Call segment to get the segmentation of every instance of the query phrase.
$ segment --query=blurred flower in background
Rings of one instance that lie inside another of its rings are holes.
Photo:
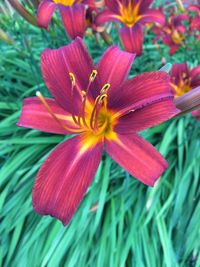
[[[51,19],[54,12],[57,7],[59,11],[60,12],[63,24],[67,34],[69,35],[71,39],[75,39],[77,36],[82,37],[83,37],[86,29],[86,13],[88,8],[95,8],[95,2],[92,0],[84,0],[80,1],[76,0],[42,0],[42,1],[39,6],[37,15],[38,21],[39,26],[46,28],[48,28]]]
[[[200,86],[200,66],[197,66],[192,69],[191,70],[188,66],[186,62],[182,64],[174,64],[172,67],[170,75],[171,79],[171,84],[175,97],[179,97],[184,95],[194,89]],[[196,110],[191,113],[198,119],[199,119],[200,114],[200,110]],[[189,97],[189,101],[193,101],[192,98]]]
[[[158,40],[162,40],[162,42],[166,45],[170,47],[169,54],[172,55],[178,50],[180,46],[184,46],[185,42],[185,34],[187,31],[186,27],[183,24],[184,21],[188,19],[188,14],[184,13],[185,14],[174,15],[174,14],[167,18],[166,22],[164,26],[156,25],[152,30],[156,36],[154,39],[154,43]]]
[[[146,24],[153,23],[158,23],[161,25],[163,25],[165,21],[165,16],[159,10],[155,9],[149,8],[153,1],[153,0],[136,1],[130,0],[126,1],[118,0],[105,0],[105,8],[102,12],[98,14],[96,19],[96,23],[100,25],[110,21],[119,22],[123,24],[119,31],[120,38],[126,51],[136,53],[139,57],[142,53],[143,39],[143,28]]]

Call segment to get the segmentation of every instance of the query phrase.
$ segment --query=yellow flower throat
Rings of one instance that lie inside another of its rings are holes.
[[[120,5],[120,10],[121,16],[117,16],[123,23],[129,27],[132,27],[141,17],[141,15],[139,15],[139,3],[134,6],[133,5],[131,1],[130,1],[128,5]]]
[[[59,125],[66,130],[75,133],[86,133],[87,137],[97,138],[97,139],[105,137],[109,139],[115,139],[115,134],[112,127],[116,124],[117,120],[114,116],[113,112],[107,109],[107,92],[110,88],[110,84],[108,83],[105,84],[100,91],[99,95],[92,101],[88,99],[88,92],[91,86],[97,75],[97,71],[93,70],[89,78],[89,82],[86,90],[82,91],[76,85],[76,80],[74,74],[70,72],[69,74],[71,81],[71,102],[72,106],[70,122],[73,128],[67,126],[60,120],[59,115],[54,113],[51,108],[48,104],[45,99],[41,94],[42,93],[37,93],[37,95],[44,106],[48,112]],[[75,114],[73,103],[75,102],[74,95],[74,90],[77,90],[81,99],[81,103],[80,107],[79,114]]]

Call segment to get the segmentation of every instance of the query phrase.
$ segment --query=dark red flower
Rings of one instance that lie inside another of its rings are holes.
[[[119,33],[124,47],[126,51],[135,53],[138,55],[142,55],[143,35],[143,31],[142,26],[148,23],[155,22],[162,24],[161,25],[165,23],[165,18],[163,14],[159,10],[155,9],[149,9],[149,6],[152,4],[153,0],[138,0],[140,1],[132,0],[125,0],[127,1],[119,0],[105,0],[105,6],[106,6],[105,10],[98,15],[96,20],[97,24],[102,24],[110,21],[121,22],[124,26],[120,28]]]
[[[65,29],[67,33],[70,37],[71,39],[75,39],[77,36],[82,37],[84,35],[86,27],[86,11],[88,7],[93,8],[94,8],[95,4],[94,5],[94,0],[42,0],[38,9],[37,17],[39,26],[46,28],[48,28],[49,23],[56,8],[58,8],[59,12],[60,12],[63,24]]]
[[[175,15],[171,15],[167,20],[164,26],[162,27],[158,25],[153,28],[152,31],[157,35],[155,39],[153,40],[158,41],[156,40],[160,39],[164,42],[163,43],[170,47],[170,49],[169,54],[172,55],[177,51],[180,46],[184,45],[185,41],[185,34],[187,31],[186,27],[183,25],[183,21],[187,20],[189,18],[187,12],[183,14]]]
[[[194,32],[195,37],[198,39],[200,39],[200,3],[197,5],[192,5],[188,7],[188,10],[194,12],[195,14],[195,16],[191,17],[190,20],[190,30]]]
[[[193,89],[199,86],[200,86],[200,66],[196,66],[196,67],[190,70],[186,62],[182,64],[174,64],[172,67],[170,75],[171,85],[173,89],[173,92],[176,98],[183,95]]]
[[[152,186],[168,166],[167,162],[153,146],[137,134],[137,132],[161,123],[174,116],[178,111],[175,107],[169,81],[169,75],[161,71],[144,73],[130,79],[126,80],[135,55],[119,50],[117,46],[112,46],[105,52],[97,66],[94,65],[81,39],[77,38],[72,44],[55,50],[47,49],[41,55],[41,68],[45,82],[54,98],[45,98],[39,93],[34,97],[28,98],[23,101],[22,112],[18,124],[20,126],[41,130],[47,132],[61,134],[76,134],[76,136],[60,144],[47,158],[41,167],[37,175],[33,191],[33,205],[35,210],[43,215],[50,215],[59,219],[66,225],[74,214],[93,179],[101,159],[103,147],[109,155],[132,175],[147,185]]]
[[[172,66],[171,75],[170,73],[171,81],[171,85],[173,89],[173,92],[175,97],[179,97],[185,94],[193,89],[198,88],[196,87],[200,86],[200,66],[196,66],[196,67],[190,70],[186,62],[182,64],[175,64]],[[191,113],[198,119],[199,119],[200,114],[199,110],[196,110]]]

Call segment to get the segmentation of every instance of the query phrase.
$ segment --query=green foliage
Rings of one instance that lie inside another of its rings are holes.
[[[167,159],[169,163],[169,168],[154,188],[148,188],[130,176],[107,156],[104,156],[92,185],[68,227],[64,228],[61,223],[51,217],[41,217],[32,210],[31,201],[31,192],[36,174],[44,159],[47,155],[64,137],[16,127],[21,107],[21,101],[24,97],[34,95],[36,90],[41,90],[47,94],[41,75],[39,64],[39,56],[44,47],[57,47],[68,42],[62,29],[55,32],[54,27],[48,32],[32,27],[20,19],[14,20],[4,18],[4,26],[15,39],[15,45],[11,46],[1,43],[0,64],[0,182],[0,214],[1,218],[0,229],[0,266],[9,267],[34,267],[43,266],[54,267],[58,266],[71,267],[121,267],[125,266],[144,267],[200,267],[200,191],[199,187],[200,181],[200,122],[196,121],[190,114],[184,117],[176,119],[142,133],[150,142],[157,146],[160,151]],[[167,55],[168,48],[161,45],[158,51],[151,42],[152,34],[146,34],[144,55],[135,61],[131,75],[145,71],[160,69],[162,65],[161,60],[164,55],[170,63],[187,61],[192,65],[198,64],[196,54],[193,49],[186,53],[182,50],[172,58]],[[91,35],[85,41],[96,63],[106,46],[102,40],[99,45]]]

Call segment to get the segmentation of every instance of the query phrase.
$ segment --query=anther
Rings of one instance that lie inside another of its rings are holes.
[[[92,82],[94,81],[97,75],[97,71],[95,70],[94,69],[90,75],[89,81]]]
[[[82,96],[85,97],[86,96],[86,92],[82,90],[81,93],[82,91]]]
[[[70,72],[69,74],[71,82],[72,82],[72,86],[75,86],[76,82],[74,74]]]
[[[110,84],[108,83],[106,83],[102,88],[100,92],[102,94],[108,93],[107,92],[110,87]]]
[[[99,99],[98,102],[100,104],[102,104],[103,103],[105,98],[107,98],[107,94],[102,94]]]

